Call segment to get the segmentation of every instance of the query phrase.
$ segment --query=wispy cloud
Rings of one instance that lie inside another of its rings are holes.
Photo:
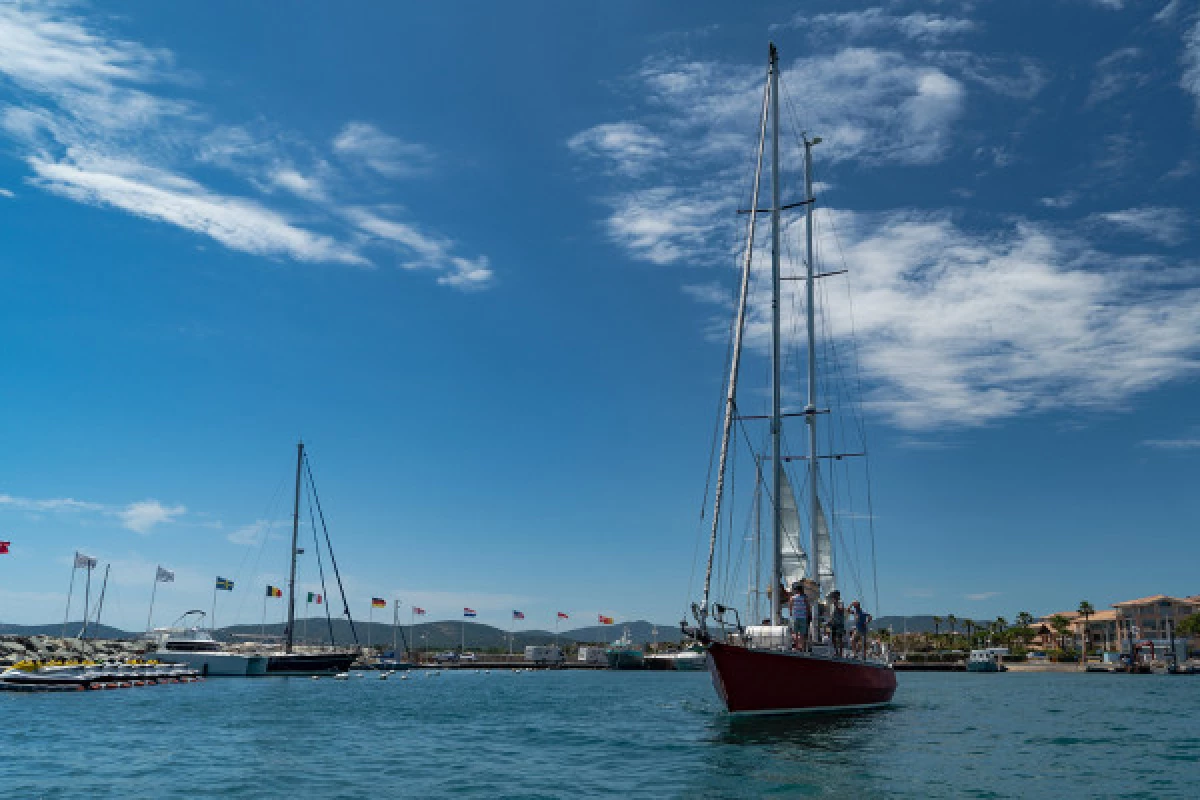
[[[1197,113],[1200,114],[1200,15],[1197,15],[1190,29],[1185,33],[1183,39],[1184,49],[1182,60],[1184,68],[1181,80],[1182,87],[1194,97],[1197,105]]]
[[[291,134],[259,129],[270,125],[261,121],[249,126],[213,123],[207,110],[183,95],[199,81],[176,67],[172,52],[112,36],[65,5],[0,5],[0,73],[14,89],[16,101],[0,111],[0,126],[30,170],[29,184],[77,202],[121,211],[197,233],[241,253],[301,261],[370,266],[372,239],[347,223],[343,209],[356,203],[342,198],[370,175],[349,181],[325,156],[388,179],[426,173],[434,158],[426,146],[404,141],[364,122],[348,122],[325,151]],[[449,256],[436,264],[440,283],[461,288],[481,288],[491,276],[486,257]],[[244,193],[219,191],[191,174],[198,166],[225,169],[248,184]],[[289,196],[312,204],[301,221],[286,207]]]
[[[346,124],[333,140],[332,145],[335,153],[347,160],[364,166],[388,178],[404,178],[427,173],[433,161],[433,154],[425,145],[409,142],[383,132],[373,125],[363,122],[351,122]]]
[[[1146,440],[1141,443],[1145,446],[1157,449],[1180,451],[1200,450],[1200,438],[1184,438],[1180,439],[1168,439]]]
[[[972,601],[984,601],[1001,595],[1003,593],[996,591],[983,592],[966,594],[965,598]]]
[[[1138,235],[1157,243],[1168,246],[1177,245],[1186,239],[1188,227],[1186,215],[1179,208],[1149,207],[1143,207],[1095,214],[1092,218],[1102,224],[1107,224],[1120,232]]]
[[[1090,106],[1102,103],[1120,94],[1130,92],[1151,83],[1151,75],[1147,71],[1135,69],[1133,65],[1140,61],[1144,54],[1139,47],[1122,47],[1097,62],[1094,75],[1086,102]]]
[[[430,269],[439,272],[438,282],[462,289],[480,289],[489,286],[494,276],[487,257],[466,258],[452,253],[455,245],[451,240],[426,233],[411,224],[388,217],[383,211],[364,208],[347,208],[345,214],[362,234],[399,250],[402,254],[401,265],[411,269]]]
[[[125,528],[140,534],[148,534],[158,525],[176,521],[188,511],[183,505],[167,506],[153,499],[135,502],[122,506],[79,500],[68,497],[36,499],[1,493],[0,498],[0,509],[4,508],[37,514],[46,513],[98,514],[117,518]]]
[[[792,24],[797,27],[821,30],[832,29],[849,38],[864,38],[898,34],[907,38],[927,43],[977,30],[976,23],[968,19],[921,12],[899,15],[888,13],[884,8],[876,7],[857,11],[818,14],[814,16],[806,13],[797,15]]]
[[[617,171],[632,176],[640,175],[666,153],[664,142],[660,136],[649,131],[645,126],[630,122],[600,124],[573,136],[567,142],[569,148],[578,154],[603,158],[611,161]]]
[[[150,533],[157,525],[173,521],[178,517],[186,513],[186,509],[183,505],[173,506],[165,506],[157,500],[146,500],[129,504],[126,508],[116,512],[122,523],[126,528],[140,534]]]

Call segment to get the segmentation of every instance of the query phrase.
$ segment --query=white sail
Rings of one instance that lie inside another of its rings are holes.
[[[829,529],[825,515],[818,498],[817,504],[816,535],[816,565],[821,597],[826,597],[830,591],[836,588],[836,584],[833,566],[833,557]]]
[[[782,530],[782,537],[780,558],[781,562],[781,583],[789,589],[794,582],[808,578],[809,566],[808,556],[801,542],[800,521],[794,493],[786,472],[782,472],[782,483],[780,488],[779,511]]]

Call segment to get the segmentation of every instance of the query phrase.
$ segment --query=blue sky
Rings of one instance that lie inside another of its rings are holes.
[[[365,618],[371,595],[397,598],[448,619],[470,606],[495,625],[522,609],[528,627],[550,627],[559,609],[586,624],[599,613],[674,622],[695,593],[693,565],[739,240],[768,39],[781,49],[791,156],[798,126],[826,139],[817,151],[822,255],[849,271],[871,446],[882,611],[985,618],[1163,593],[1196,594],[1200,288],[1195,181],[1200,173],[1200,9],[1194,1],[1060,0],[1056,2],[831,4],[800,18],[793,4],[614,4],[320,5],[0,4],[0,386],[0,537],[14,542],[0,562],[0,621],[30,623],[59,619],[76,548],[113,565],[106,622],[142,626],[156,563],[176,570],[177,582],[159,592],[156,622],[209,603],[216,574],[239,582],[218,608],[218,623],[259,620],[263,585],[285,580],[287,493],[297,437],[306,439],[355,612]],[[748,372],[760,375],[764,308],[756,291]],[[831,317],[835,339],[850,331]]]

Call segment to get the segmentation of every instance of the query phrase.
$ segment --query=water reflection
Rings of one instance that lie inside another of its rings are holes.
[[[715,743],[731,745],[789,745],[810,749],[839,751],[854,747],[858,739],[864,739],[877,729],[895,710],[893,706],[885,708],[839,712],[785,715],[741,716],[722,714],[714,719],[712,726]]]

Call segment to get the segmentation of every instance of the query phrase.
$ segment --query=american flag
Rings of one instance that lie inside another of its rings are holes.
[[[515,610],[512,612],[514,620],[521,620],[525,619],[525,614],[520,611]]]

